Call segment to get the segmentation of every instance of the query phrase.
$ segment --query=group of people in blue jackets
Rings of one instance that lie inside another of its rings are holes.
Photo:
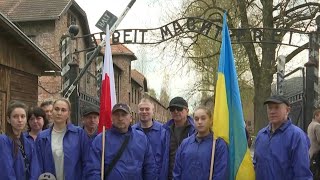
[[[112,127],[106,131],[105,136],[94,131],[88,133],[86,128],[75,126],[70,121],[71,104],[68,100],[63,98],[55,100],[52,105],[52,122],[46,130],[43,122],[41,127],[36,123],[46,118],[41,112],[36,109],[28,110],[26,105],[17,101],[12,102],[8,105],[5,134],[0,135],[0,179],[17,180],[37,180],[42,173],[51,173],[58,180],[79,180],[83,179],[94,180],[103,179],[118,180],[201,180],[211,178],[217,180],[224,180],[229,179],[228,175],[228,145],[222,138],[215,139],[212,131],[213,115],[208,107],[200,106],[193,111],[193,117],[189,116],[188,102],[182,97],[175,97],[170,101],[168,109],[172,118],[163,124],[153,119],[155,106],[149,99],[143,98],[138,105],[139,122],[131,126],[132,120],[131,109],[128,104],[118,103],[112,109]],[[272,96],[265,102],[267,106],[269,125],[258,133],[253,161],[255,167],[257,179],[312,179],[312,174],[308,168],[309,159],[302,153],[308,154],[308,141],[305,134],[291,123],[290,119],[286,115],[289,111],[289,103],[285,98],[278,96]],[[91,114],[99,115],[98,110],[86,107],[82,116],[87,116]],[[95,116],[90,123],[92,127],[96,124],[97,119]],[[29,128],[28,133],[24,132],[27,123]],[[38,129],[38,134],[34,134],[33,128]],[[212,169],[210,168],[212,158],[214,159]],[[214,157],[211,156],[212,148],[214,148]]]

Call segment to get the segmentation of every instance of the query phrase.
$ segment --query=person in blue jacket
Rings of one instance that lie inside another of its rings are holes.
[[[29,108],[28,113],[27,124],[28,130],[24,133],[27,138],[33,141],[35,141],[36,138],[39,133],[43,130],[47,129],[48,123],[49,123],[46,117],[46,115],[43,109],[39,108],[41,107],[34,106]]]
[[[162,180],[172,180],[173,178],[172,172],[174,167],[176,151],[183,140],[184,139],[192,135],[195,131],[193,119],[188,115],[189,111],[187,101],[181,97],[175,97],[170,101],[168,109],[170,110],[171,115],[172,119],[167,122],[167,123],[163,125],[165,132],[161,138],[163,142],[163,148],[162,152],[163,156],[161,169],[159,179]]]
[[[100,113],[98,108],[91,105],[87,105],[89,106],[84,107],[82,113],[82,120],[83,128],[85,131],[90,140],[91,143],[96,136],[97,136],[98,132],[99,115]]]
[[[307,180],[312,179],[312,174],[309,168],[310,166],[310,162],[308,153],[309,145],[308,137],[306,135],[300,128],[294,125],[288,115],[290,111],[290,104],[286,97],[278,95],[274,95],[269,98],[263,103],[267,105],[267,113],[269,121],[269,125],[259,131],[255,143],[254,157],[253,161],[257,180],[298,180],[302,179]]]
[[[213,121],[212,114],[210,110],[204,106],[200,106],[194,110],[194,121],[197,132],[191,136],[183,140],[176,153],[175,163],[173,173],[173,180],[205,180],[209,179],[210,175],[211,159],[213,140],[213,133],[211,129]],[[214,161],[212,175],[212,179],[217,180],[228,180],[228,150],[226,142],[222,138],[218,138],[215,142]]]
[[[38,165],[38,161],[35,149],[33,143],[24,136],[22,132],[26,126],[27,118],[27,106],[23,103],[18,101],[14,101],[9,103],[7,110],[7,117],[5,135],[0,135],[0,179],[11,180],[37,180],[40,174],[40,170]]]
[[[146,137],[147,136],[152,148],[153,153],[156,161],[158,172],[159,175],[162,163],[162,144],[161,139],[162,135],[165,131],[165,129],[161,126],[164,124],[162,124],[156,120],[153,119],[154,111],[154,105],[149,99],[145,98],[143,98],[138,105],[139,122],[133,125],[132,128],[135,129],[139,130],[145,133]]]
[[[72,180],[80,180],[85,178],[83,172],[85,168],[86,162],[86,156],[88,145],[89,140],[83,129],[75,126],[71,124],[69,120],[70,116],[71,105],[69,101],[66,99],[61,98],[56,100],[53,104],[53,109],[52,114],[53,124],[50,128],[43,131],[39,134],[35,142],[41,173],[50,173],[56,176],[57,180],[61,180],[65,179]]]
[[[120,103],[115,105],[112,110],[112,126],[105,134],[105,142],[104,165],[104,175],[103,179],[116,180],[155,180],[157,177],[157,171],[155,161],[150,143],[144,133],[138,130],[133,129],[129,126],[132,120],[130,107],[126,104]],[[90,156],[87,168],[86,177],[87,180],[96,180],[101,179],[102,142],[102,132],[93,141],[90,150]],[[124,146],[123,151],[116,162],[113,167],[109,166],[119,151],[125,140],[128,140],[126,145]]]

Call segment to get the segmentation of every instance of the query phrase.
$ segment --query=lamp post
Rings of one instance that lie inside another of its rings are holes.
[[[62,89],[63,87],[62,95],[66,93],[67,89],[71,83],[75,80],[79,73],[79,66],[74,55],[73,48],[73,42],[72,42],[78,34],[79,32],[79,28],[77,25],[71,24],[73,25],[70,25],[68,30],[68,34],[62,37],[61,45],[61,49],[62,65],[61,64],[62,70],[61,74],[62,78]],[[71,104],[71,120],[73,124],[78,124],[79,114],[79,99],[78,90],[76,90],[70,95],[69,100]]]

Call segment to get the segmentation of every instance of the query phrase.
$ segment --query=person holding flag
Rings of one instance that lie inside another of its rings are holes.
[[[148,139],[144,133],[139,130],[131,128],[130,123],[132,122],[131,109],[127,104],[117,103],[112,110],[112,126],[105,134],[105,144],[103,144],[102,138],[103,134],[101,133],[93,140],[89,154],[89,158],[86,175],[86,180],[97,180],[101,179],[118,180],[154,180],[158,177],[156,165],[151,146]],[[103,175],[102,175],[100,166],[102,161],[104,162]],[[107,149],[103,154],[103,145]]]
[[[215,100],[213,124],[213,130],[215,137],[219,137],[224,139],[228,145],[229,155],[228,159],[229,165],[228,171],[229,171],[229,180],[255,180],[255,174],[245,132],[245,122],[243,116],[242,105],[241,101],[237,75],[234,60],[230,38],[229,32],[227,24],[226,14],[225,12],[223,19],[222,40],[218,70],[218,76],[215,93]]]
[[[214,171],[211,179],[218,180],[226,180],[228,176],[228,151],[226,143],[221,137],[213,141],[213,133],[211,129],[212,127],[213,120],[211,111],[208,108],[200,106],[194,110],[194,122],[197,132],[191,136],[183,140],[176,153],[175,163],[173,173],[173,180],[208,180],[210,176],[210,172],[212,152],[212,148],[214,148],[214,162],[213,167]]]
[[[148,139],[144,133],[138,130],[131,128],[130,123],[132,122],[131,109],[127,104],[120,103],[116,104],[116,99],[114,77],[112,57],[109,37],[110,39],[110,31],[107,25],[106,34],[106,42],[104,63],[103,70],[103,76],[100,100],[100,115],[98,132],[102,132],[93,141],[88,156],[88,165],[85,172],[87,180],[108,179],[126,180],[130,179],[145,180],[153,180],[157,178],[157,169],[151,146]],[[108,132],[104,132],[106,128]]]

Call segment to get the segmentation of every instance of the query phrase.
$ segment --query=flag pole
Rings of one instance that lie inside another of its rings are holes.
[[[104,161],[105,147],[105,126],[103,126],[102,137],[102,152],[101,167],[101,180],[104,180]]]
[[[211,154],[211,158],[210,171],[209,180],[212,180],[213,176],[213,171],[214,161],[215,149],[216,139],[214,138],[214,134],[212,133],[213,138],[212,149]]]
[[[75,88],[75,84],[77,83],[84,73],[89,66],[93,60],[94,57],[99,53],[102,48],[106,43],[110,43],[109,38],[110,38],[110,34],[109,36],[109,37],[105,37],[95,50],[93,54],[90,57],[85,67],[84,68],[79,75],[81,75],[81,76],[76,77],[79,78],[75,80],[69,88],[65,96],[68,97],[69,97],[72,92]],[[106,129],[105,125],[103,125],[102,136],[102,145],[101,164],[101,180],[104,180],[104,176],[105,176],[104,172],[105,152],[105,133]],[[121,15],[110,29],[110,33],[111,35],[112,34],[128,12],[131,8],[133,4],[134,4],[136,0],[131,0]],[[107,25],[107,29],[109,32],[109,25]],[[106,33],[107,35],[107,30]],[[82,73],[83,73],[82,75],[81,74]]]

